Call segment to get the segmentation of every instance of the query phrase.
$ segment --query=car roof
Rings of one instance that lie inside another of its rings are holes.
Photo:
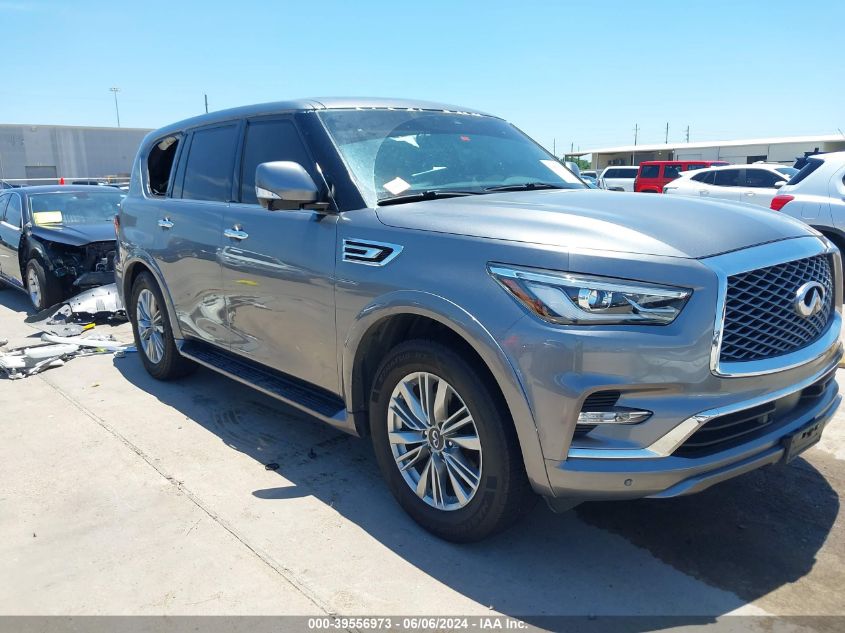
[[[720,171],[728,169],[747,168],[760,168],[772,171],[778,168],[790,167],[792,166],[778,163],[752,163],[750,164],[734,164],[705,167],[700,170],[689,170],[692,171],[701,171],[705,170]]]
[[[14,189],[4,190],[27,194],[48,193],[62,193],[102,191],[121,191],[114,187],[110,187],[98,185],[60,185],[56,184],[54,185],[23,186]]]
[[[229,120],[285,112],[300,112],[333,109],[407,109],[446,112],[457,112],[485,116],[494,116],[485,112],[460,106],[428,101],[393,98],[361,97],[319,97],[279,101],[242,106],[213,112],[182,120],[154,131],[148,136],[158,138],[169,133]]]
[[[646,165],[655,165],[674,164],[697,163],[727,162],[726,161],[703,159],[679,159],[675,160],[662,160],[642,161],[639,166]]]

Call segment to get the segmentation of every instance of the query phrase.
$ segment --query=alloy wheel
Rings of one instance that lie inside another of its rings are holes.
[[[394,459],[404,480],[420,499],[436,509],[449,511],[463,508],[472,500],[480,484],[482,469],[482,448],[476,425],[468,408],[456,390],[444,379],[427,372],[415,372],[401,379],[392,393],[388,410],[388,437]]]
[[[36,270],[31,266],[27,272],[27,287],[32,304],[37,308],[41,307],[42,294],[40,284]]]
[[[164,354],[164,338],[163,315],[155,297],[149,289],[144,288],[139,293],[136,306],[136,319],[140,343],[145,354],[151,363],[156,364],[160,362]]]

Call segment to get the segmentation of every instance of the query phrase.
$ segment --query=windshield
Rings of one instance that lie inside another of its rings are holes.
[[[492,187],[543,183],[558,188],[584,188],[584,184],[553,156],[508,123],[492,117],[469,114],[430,111],[373,109],[369,110],[330,110],[318,113],[370,207],[389,198],[430,191],[484,193]]]
[[[47,225],[52,224],[75,225],[112,222],[114,217],[119,211],[119,206],[125,195],[119,190],[112,188],[107,188],[110,190],[85,192],[75,191],[38,194],[30,194],[29,199],[29,205],[33,223],[37,225]]]

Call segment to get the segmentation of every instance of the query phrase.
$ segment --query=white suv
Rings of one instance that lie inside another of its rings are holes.
[[[836,152],[809,157],[804,167],[785,185],[778,192],[771,202],[771,208],[806,222],[822,233],[841,248],[845,246],[845,152]]]
[[[634,183],[639,170],[639,166],[607,166],[601,173],[598,179],[598,185],[600,189],[615,190],[622,190],[630,192],[634,192]]]
[[[682,173],[680,177],[665,186],[662,193],[668,194],[725,199],[768,207],[780,188],[798,171],[794,168],[778,164],[756,163],[748,165],[733,165],[719,166]]]

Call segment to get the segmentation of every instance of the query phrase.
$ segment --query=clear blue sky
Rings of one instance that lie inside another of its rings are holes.
[[[475,107],[506,117],[550,149],[555,138],[559,155],[572,143],[583,148],[631,143],[635,123],[640,125],[639,143],[663,142],[665,122],[670,123],[670,140],[682,140],[685,127],[691,125],[691,140],[830,133],[845,127],[845,1],[676,1],[514,1],[366,0],[183,2],[179,0],[97,1],[0,0],[3,81],[0,85],[0,123],[115,125],[111,86],[119,86],[121,124],[126,127],[156,127],[202,112],[205,92],[211,109],[296,97],[328,95],[393,96],[435,100]]]

